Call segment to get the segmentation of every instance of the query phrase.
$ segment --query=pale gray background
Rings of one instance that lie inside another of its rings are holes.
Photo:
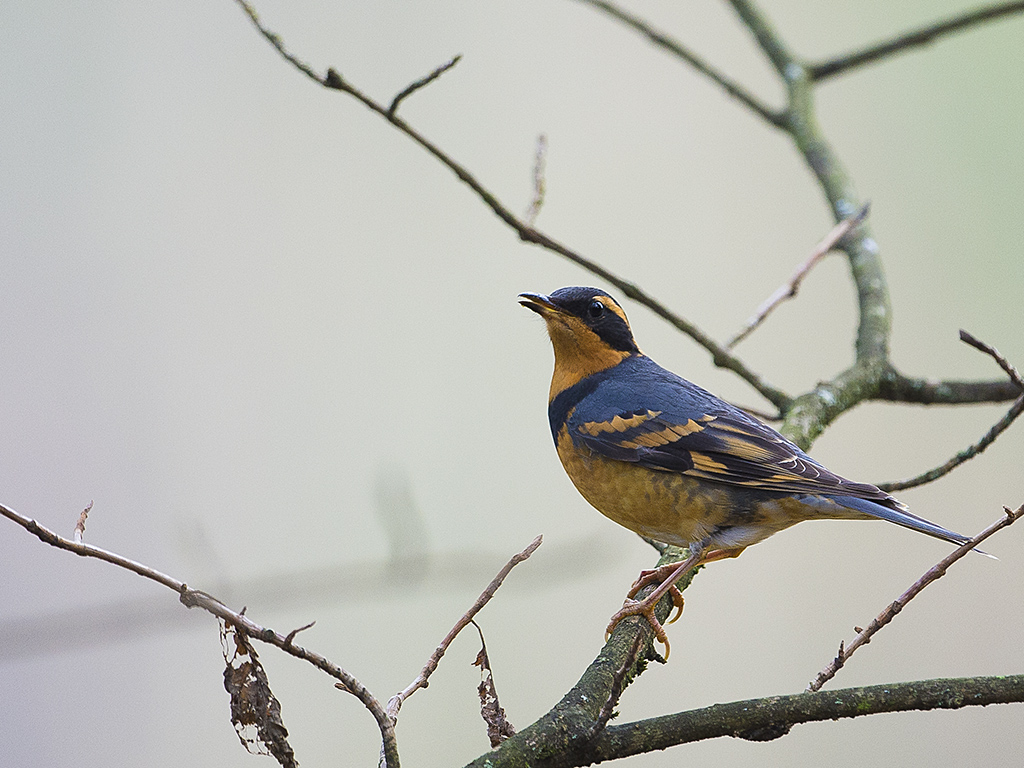
[[[516,293],[596,281],[554,255],[520,244],[448,171],[351,99],[318,89],[281,60],[232,2],[70,4],[14,0],[0,23],[0,344],[0,500],[70,536],[80,508],[95,499],[86,538],[217,593],[282,631],[317,619],[300,640],[346,667],[383,699],[405,685],[504,560],[542,531],[547,541],[481,615],[503,705],[520,728],[550,708],[600,648],[605,623],[638,570],[654,562],[648,546],[591,510],[562,476],[544,418],[551,355],[540,321],[516,305]],[[539,226],[639,284],[720,339],[730,335],[831,226],[825,204],[790,144],[694,73],[604,17],[574,2],[266,2],[257,5],[268,24],[319,71],[331,66],[381,100],[459,52],[459,67],[403,104],[402,115],[461,160],[517,211],[529,202],[536,135],[549,135],[548,198]],[[995,364],[956,341],[964,326],[1021,364],[1024,18],[996,23],[822,86],[821,121],[872,208],[895,308],[894,359],[910,374],[996,378]],[[170,592],[114,568],[50,549],[5,521],[0,530],[0,752],[6,765],[266,765],[241,751],[230,725],[215,621],[179,607]],[[802,525],[700,575],[672,635],[672,663],[649,671],[622,699],[623,719],[800,689],[853,633],[949,548],[886,524],[827,522]],[[922,597],[840,674],[834,687],[927,677],[1021,672],[1023,532],[1013,528],[990,545],[1000,563],[973,556]],[[992,762],[1021,753],[1020,706],[807,725],[768,745],[722,739],[638,758],[632,765],[930,765]],[[874,482],[904,477],[939,463],[982,434],[1006,406],[941,409],[869,405],[843,417],[813,448],[816,456],[845,475]],[[772,381],[798,393],[849,364],[854,311],[846,264],[831,258],[740,352]],[[370,716],[310,666],[261,649],[302,765],[373,765],[378,745]],[[405,766],[458,766],[487,748],[476,700],[475,634],[465,633],[431,681],[403,710],[398,731]],[[776,0],[763,6],[797,52],[813,57],[844,50],[970,5],[954,1],[838,4]],[[969,534],[1024,500],[1020,469],[1024,432],[1020,426],[946,481],[902,495],[917,512]],[[777,105],[781,94],[771,72],[723,2],[631,4]],[[758,396],[646,310],[626,303],[642,348],[665,365],[735,401],[761,406]],[[413,507],[423,516],[397,529],[428,554],[421,581],[379,578],[390,544],[379,510]]]

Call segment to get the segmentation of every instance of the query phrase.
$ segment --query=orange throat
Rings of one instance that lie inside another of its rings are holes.
[[[613,349],[602,341],[597,335],[576,318],[569,316],[557,314],[546,316],[547,328],[553,347],[555,360],[554,369],[549,395],[549,403],[561,392],[589,376],[617,365],[633,353]]]

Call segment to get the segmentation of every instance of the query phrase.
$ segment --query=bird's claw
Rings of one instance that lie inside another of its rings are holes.
[[[674,623],[676,621],[681,617],[683,610],[685,601],[681,592],[674,584],[670,589],[669,592],[673,602],[673,608],[674,612],[666,622],[668,624]]]
[[[663,656],[667,661],[670,651],[670,645],[667,634],[662,625],[655,615],[655,610],[658,601],[651,602],[649,598],[639,601],[627,598],[622,608],[613,615],[606,629],[606,641],[615,628],[623,619],[636,615],[641,615],[646,618],[655,634],[657,641],[663,644],[665,648]],[[681,604],[675,605],[681,614]]]

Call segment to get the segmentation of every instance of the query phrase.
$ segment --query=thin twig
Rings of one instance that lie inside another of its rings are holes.
[[[998,436],[1008,428],[1024,410],[1024,395],[1021,395],[999,421],[989,429],[983,437],[975,443],[960,451],[943,464],[906,480],[894,481],[878,484],[877,487],[886,492],[892,492],[920,486],[934,481],[944,476],[962,464],[978,455],[994,442]]]
[[[373,715],[381,732],[384,751],[387,756],[387,768],[400,768],[393,724],[380,702],[352,675],[323,656],[292,643],[289,637],[255,623],[241,612],[233,611],[210,594],[189,588],[187,584],[141,563],[92,545],[64,538],[29,518],[0,503],[0,514],[18,524],[47,544],[82,556],[95,558],[132,572],[169,588],[178,593],[180,601],[188,608],[198,607],[231,624],[252,638],[278,647],[290,655],[306,661],[344,684],[344,689],[356,696]]]
[[[73,536],[75,543],[82,543],[86,526],[86,522],[89,514],[93,507],[93,501],[91,501],[82,511],[75,526]]]
[[[727,0],[777,73],[787,92],[786,129],[791,136],[807,168],[815,177],[837,222],[855,213],[860,206],[852,179],[821,127],[817,114],[813,83],[808,75],[803,61],[794,55],[768,18],[753,0]],[[883,370],[879,363],[888,360],[892,313],[886,278],[881,263],[878,246],[866,224],[849,235],[844,245],[857,294],[858,314],[855,348],[858,374],[851,382],[858,392],[841,392],[843,403],[838,409],[834,404],[803,402],[804,416],[810,416],[812,410],[830,419],[871,395]]]
[[[535,224],[536,219],[543,205],[546,191],[546,156],[548,143],[546,135],[542,134],[538,136],[536,151],[533,177],[534,187],[534,194],[530,204],[524,216],[524,222],[531,227]]]
[[[960,340],[992,357],[997,363],[1007,374],[1013,383],[1024,392],[1024,379],[1014,366],[994,347],[978,339],[968,332],[962,329],[958,332]]]
[[[310,65],[299,59],[285,48],[279,36],[265,27],[259,17],[254,7],[245,0],[235,0],[268,42],[278,51],[281,56],[302,72],[312,79],[322,84],[323,80],[320,75],[315,72]]]
[[[1004,16],[1024,11],[1024,2],[1018,0],[1014,2],[999,3],[982,7],[910,32],[904,33],[894,38],[809,66],[811,79],[819,81],[881,59],[930,42],[939,37],[988,21]]]
[[[736,99],[774,127],[784,127],[785,121],[783,115],[769,108],[739,84],[718,71],[683,45],[666,34],[658,30],[642,19],[606,0],[579,0],[612,16],[645,36],[656,45],[669,51],[720,87],[728,94]]]
[[[807,688],[808,692],[817,691],[834,676],[859,647],[868,643],[874,634],[887,624],[918,594],[931,583],[944,576],[950,566],[996,532],[1012,524],[1024,514],[1024,504],[1014,511],[1004,507],[1005,515],[976,536],[952,552],[931,568],[907,590],[880,614],[847,646],[841,645],[839,653],[817,676]]]
[[[539,535],[521,552],[512,557],[484,590],[470,608],[455,624],[431,655],[426,664],[414,680],[404,689],[392,697],[387,703],[387,711],[393,722],[396,719],[402,705],[416,690],[426,687],[430,676],[436,669],[441,659],[454,639],[466,626],[472,622],[475,616],[489,601],[514,567],[530,557],[542,542],[543,537]]]
[[[380,116],[419,145],[449,169],[464,183],[471,188],[482,201],[525,242],[537,245],[560,255],[607,282],[631,298],[654,312],[710,352],[715,365],[732,370],[778,408],[785,409],[791,401],[789,395],[768,383],[760,376],[752,371],[738,358],[692,323],[679,316],[638,286],[617,275],[596,262],[576,252],[520,220],[470,173],[438,147],[421,135],[401,118],[354,87],[332,68],[322,78],[285,48],[279,36],[264,26],[251,5],[243,0],[235,0],[246,13],[259,32],[289,62],[306,75],[324,87],[346,93]]]
[[[309,629],[315,626],[315,620],[292,630],[285,636],[285,643],[290,646],[295,637],[298,633]]]
[[[410,95],[416,91],[424,87],[453,67],[461,60],[463,54],[458,54],[446,63],[436,68],[430,73],[424,77],[413,82],[395,96],[386,112],[390,116],[394,116],[401,102]]]
[[[759,306],[755,314],[748,319],[743,328],[726,344],[731,349],[759,326],[776,307],[784,301],[796,296],[801,282],[823,257],[833,250],[846,235],[866,218],[869,210],[869,203],[865,203],[856,214],[841,221],[817,244],[809,257],[799,265],[787,283],[781,286]]]
[[[947,474],[957,467],[978,455],[994,442],[999,435],[1007,429],[1024,410],[1024,379],[1013,365],[995,348],[981,341],[962,328],[959,333],[960,340],[992,357],[1010,378],[1011,383],[1017,387],[1022,393],[1007,412],[996,424],[992,426],[980,440],[964,449],[940,466],[903,481],[895,481],[878,485],[879,488],[888,492],[920,486],[933,481]]]

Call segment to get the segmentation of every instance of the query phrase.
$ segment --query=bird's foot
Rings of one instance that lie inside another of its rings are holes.
[[[654,569],[646,569],[640,572],[627,594],[627,603],[637,601],[633,600],[639,591],[650,585],[663,583],[675,573],[680,564],[679,562],[673,562]],[[673,584],[668,588],[668,592],[672,598],[674,614],[665,622],[669,624],[674,623],[681,615],[684,604],[684,599],[680,590]]]
[[[642,600],[634,600],[628,597],[622,608],[612,616],[606,630],[606,640],[615,628],[623,619],[636,615],[641,615],[645,617],[653,630],[656,638],[665,647],[664,658],[668,659],[670,652],[670,645],[666,631],[655,615],[656,606],[663,595],[655,593]],[[680,614],[682,610],[682,596],[679,595],[678,604],[673,594],[674,604]],[[677,589],[675,594],[679,594]]]
[[[642,572],[632,587],[622,608],[612,616],[606,631],[606,637],[610,635],[619,622],[630,616],[641,615],[647,619],[658,641],[665,645],[665,659],[668,658],[670,648],[666,632],[655,614],[655,610],[660,600],[666,593],[670,594],[676,613],[673,620],[681,614],[684,602],[681,592],[675,585],[681,577],[702,563],[708,540],[693,543],[689,548],[690,554],[686,560],[663,565],[655,569]],[[660,584],[649,595],[638,601],[633,599],[639,591],[656,583]]]

